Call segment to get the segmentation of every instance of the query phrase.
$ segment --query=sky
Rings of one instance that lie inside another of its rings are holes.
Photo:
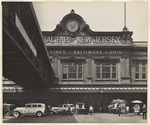
[[[70,13],[73,8],[75,12],[75,13],[81,16],[84,20],[89,26],[92,31],[100,31],[98,32],[105,31],[111,32],[116,31],[122,31],[123,28],[125,23],[124,22],[124,11],[124,3],[122,2],[109,2],[111,3],[105,2],[56,2],[33,2],[33,6],[41,29],[43,31],[53,31],[63,18],[66,15]],[[133,41],[148,41],[148,4],[143,2],[134,2],[136,3],[127,2],[126,5],[126,25],[129,31],[133,31],[133,36],[132,34]]]

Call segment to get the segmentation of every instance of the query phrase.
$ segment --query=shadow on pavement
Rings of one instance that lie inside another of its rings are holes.
[[[4,118],[3,121],[3,123],[78,123],[76,119],[75,119],[73,115],[46,115],[41,117],[31,116],[21,116],[17,118],[13,117],[14,116],[10,117],[9,116]]]

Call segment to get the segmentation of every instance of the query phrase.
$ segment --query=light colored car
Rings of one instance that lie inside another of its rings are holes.
[[[50,110],[50,114],[57,114],[61,113],[66,114],[73,114],[75,110],[74,105],[72,104],[62,104],[57,107],[52,107]],[[69,108],[70,106],[70,110],[69,112]]]
[[[25,107],[17,107],[14,109],[14,113],[13,113],[15,117],[19,117],[21,115],[35,115],[39,117],[40,117],[45,114],[46,114],[47,110],[46,112],[46,105],[43,103],[27,103],[26,102]]]

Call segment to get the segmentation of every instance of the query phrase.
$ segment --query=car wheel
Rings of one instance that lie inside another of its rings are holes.
[[[42,112],[37,112],[36,116],[37,115],[39,117],[43,116],[42,115]]]
[[[51,116],[52,115],[55,113],[52,111],[49,112]]]
[[[11,115],[11,111],[7,111],[5,114],[6,116],[10,116]]]
[[[20,113],[18,112],[14,112],[14,117],[19,117],[20,115]]]

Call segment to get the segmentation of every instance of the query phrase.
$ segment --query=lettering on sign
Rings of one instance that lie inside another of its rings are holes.
[[[50,49],[49,54],[122,54],[122,50],[108,50],[110,51],[104,50],[71,50],[73,51],[69,50],[70,51],[64,50],[51,50]]]
[[[74,38],[66,36],[43,36],[43,38],[45,42],[45,43],[56,44],[121,44],[121,36],[79,36]]]

